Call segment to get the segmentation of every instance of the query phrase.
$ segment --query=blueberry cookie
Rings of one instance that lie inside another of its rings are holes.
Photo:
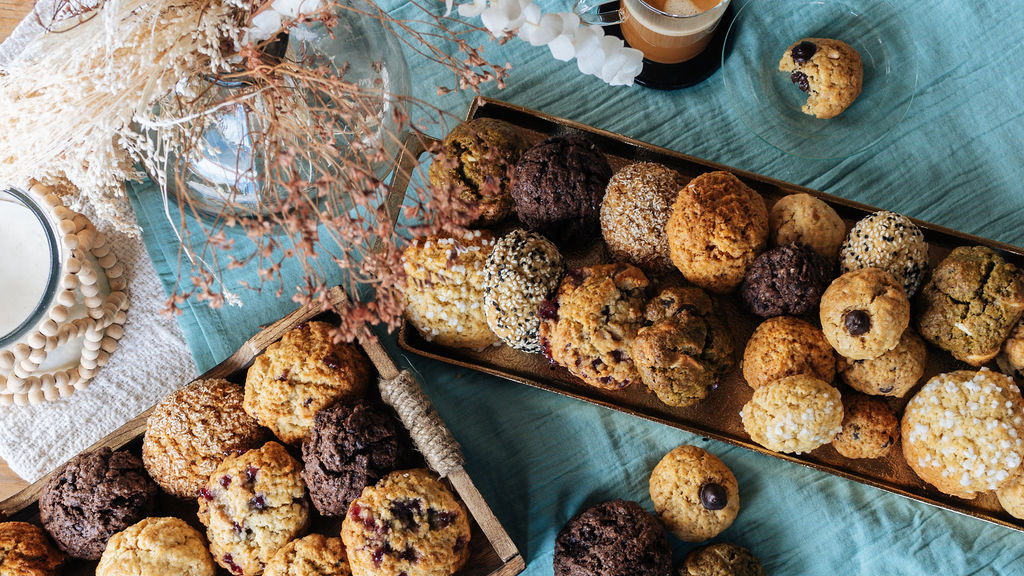
[[[383,408],[363,403],[351,404],[339,403],[317,413],[310,438],[303,443],[302,452],[304,467],[303,474],[314,506],[324,516],[344,517],[351,501],[358,497],[366,486],[372,485],[395,468],[403,448],[403,438],[399,435],[400,426],[392,415]]]
[[[469,556],[470,526],[467,509],[432,473],[424,469],[391,472],[375,486],[366,488],[358,499],[352,502],[342,525],[341,535],[354,576],[449,576],[462,568]]]
[[[273,556],[263,572],[263,576],[351,576],[351,571],[347,562],[345,550],[340,538],[329,538],[320,534],[311,534],[302,538],[293,540],[282,548]]]
[[[573,374],[592,386],[608,389],[620,389],[641,380],[630,354],[631,346],[643,319],[643,308],[648,280],[641,270],[631,265],[618,263],[586,267],[570,271],[563,280],[554,300],[543,304],[538,312],[541,318],[540,336],[543,350],[549,360],[565,367]]]
[[[494,239],[492,233],[477,230],[457,237],[447,236],[430,236],[416,240],[403,251],[402,264],[407,277],[403,293],[405,317],[425,339],[443,346],[476,349],[482,349],[496,342],[497,338],[489,327],[485,313],[485,264],[494,246]]]
[[[514,169],[511,193],[519,220],[529,228],[557,241],[576,243],[589,241],[598,230],[600,223],[600,205],[613,172],[604,154],[584,135],[552,136],[529,149],[522,156]]]
[[[780,316],[767,319],[759,325],[747,342],[742,361],[742,371],[744,379],[751,387],[756,389],[783,377],[801,374],[812,376],[829,384],[835,376],[836,362],[834,352],[821,330],[801,319],[787,316]]]
[[[810,247],[800,244],[789,244],[768,250],[757,257],[745,275],[740,293],[748,309],[756,315],[763,317],[786,315],[798,316],[809,313],[816,308],[831,279],[831,265]]]
[[[25,522],[2,522],[0,526],[0,573],[4,576],[57,576],[66,557],[50,540],[42,528]]]
[[[539,305],[555,293],[565,273],[564,259],[555,245],[541,235],[517,228],[499,239],[487,259],[485,267],[484,297],[487,325],[504,343],[518,350],[530,353],[542,352],[539,337],[540,318],[536,315]]]
[[[786,195],[776,202],[769,213],[770,238],[775,246],[782,246],[793,243],[799,243],[812,247],[827,263],[835,262],[840,247],[846,235],[846,226],[841,217],[825,202],[806,193]]]
[[[802,109],[803,113],[827,120],[839,115],[854,102],[861,92],[863,79],[863,66],[859,53],[847,44],[839,40],[824,38],[804,38],[787,48],[779,63],[779,70],[790,74],[791,81],[802,91],[809,95]]]
[[[475,225],[489,226],[503,220],[512,213],[514,206],[509,190],[512,169],[528,146],[518,128],[504,121],[488,118],[476,118],[460,124],[449,133],[442,142],[440,154],[435,158],[428,171],[430,181],[433,186],[446,192],[460,202]]]
[[[110,540],[95,571],[96,576],[214,576],[215,568],[202,535],[183,520],[172,517],[152,517],[143,520],[114,535]]]
[[[797,375],[776,380],[755,390],[751,400],[740,410],[743,426],[753,441],[773,451],[798,454],[808,452],[832,441],[842,428],[843,408],[840,393],[827,383],[809,376]]]
[[[936,267],[930,280],[922,289],[917,306],[919,331],[926,341],[950,353],[956,358],[974,366],[979,366],[994,358],[1024,312],[1024,279],[1016,268],[986,246],[957,247]]]
[[[52,474],[42,490],[39,500],[39,510],[42,523],[59,547],[72,557],[95,561],[100,558],[111,536],[149,515],[155,507],[158,487],[146,473],[142,462],[137,456],[125,451],[114,452],[105,447],[80,454],[63,465]]]
[[[938,375],[930,379],[906,406],[901,425],[902,448],[907,462],[917,475],[943,492],[970,500],[977,494],[997,490],[1016,474],[1024,456],[1024,402],[1018,388],[1010,377],[984,369],[977,371],[962,370]]]
[[[559,532],[556,538],[553,558],[554,576],[668,576],[671,571],[672,554],[664,529],[655,518],[634,501],[613,500],[590,507],[571,518]]]
[[[843,414],[842,429],[832,441],[833,448],[843,456],[854,459],[883,457],[887,455],[899,436],[899,422],[894,413],[882,399],[856,394],[846,394],[843,399]]]
[[[262,447],[224,460],[199,492],[199,519],[206,526],[212,554],[216,562],[233,574],[247,576],[262,573],[266,564],[280,548],[304,532],[309,522],[309,506],[306,497],[306,488],[301,476],[301,467],[282,445],[275,442],[268,442]]]
[[[670,406],[687,406],[695,404],[707,396],[709,390],[734,364],[734,345],[731,333],[714,300],[701,289],[694,287],[668,287],[648,302],[645,309],[645,325],[638,332],[631,348],[631,354],[642,380],[661,401]]]
[[[628,262],[648,271],[655,272],[669,269],[672,265],[669,253],[666,226],[676,197],[683,184],[681,176],[674,170],[656,163],[642,162],[628,165],[617,171],[609,182],[602,202],[600,215],[602,234],[612,256],[616,260]]]
[[[345,343],[335,343],[331,334],[331,325],[324,322],[308,322],[289,332],[279,341],[270,345],[262,355],[258,356],[247,372],[243,404],[244,410],[261,424],[271,429],[278,438],[287,443],[296,444],[308,437],[315,413],[339,400],[353,400],[362,398],[373,377],[373,370],[367,358],[357,345]]]
[[[732,291],[741,284],[747,269],[766,245],[768,233],[768,217],[764,199],[730,172],[718,171],[703,174],[690,181],[678,194],[667,226],[667,231],[671,260],[687,280],[712,292],[721,293]]]
[[[759,560],[747,549],[730,543],[720,542],[699,547],[688,553],[678,571],[678,576],[765,576],[765,572]]]
[[[840,357],[838,361],[838,370],[841,377],[851,388],[866,394],[901,398],[914,387],[924,374],[927,364],[927,346],[912,328],[907,328],[895,348],[874,359],[852,360]]]
[[[713,538],[730,526],[737,516],[740,505],[737,482],[732,472],[720,459],[699,447],[684,445],[674,449],[664,456],[651,473],[649,484],[650,495],[659,519],[677,537],[686,542],[700,542]]]
[[[864,268],[845,273],[834,281],[823,294],[820,306],[820,319],[823,333],[828,341],[841,356],[855,360],[876,358],[896,347],[910,320],[910,304],[903,286],[890,274],[878,268]]]
[[[268,438],[267,430],[243,410],[244,390],[242,386],[220,379],[195,381],[173,392],[156,405],[149,417],[142,447],[142,459],[149,474],[164,491],[181,498],[194,499],[201,484],[205,484],[219,463],[229,454],[240,453],[261,446]]]
[[[906,216],[888,211],[880,211],[867,216],[853,226],[840,249],[840,273],[871,267],[880,268],[888,272],[903,285],[909,298],[916,293],[929,268],[929,248],[919,228]]]

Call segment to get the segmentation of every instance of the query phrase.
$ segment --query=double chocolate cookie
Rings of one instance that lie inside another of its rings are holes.
[[[783,315],[802,315],[811,312],[818,304],[831,278],[831,266],[811,247],[801,244],[787,244],[767,251],[758,256],[748,270],[741,287],[741,295],[749,310],[758,316],[767,317]]]
[[[637,503],[618,499],[593,506],[581,512],[568,521],[556,537],[553,562],[555,576],[668,576],[671,571],[671,550],[664,530],[657,520]]]

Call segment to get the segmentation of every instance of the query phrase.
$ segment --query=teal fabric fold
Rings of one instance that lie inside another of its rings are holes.
[[[530,576],[552,574],[553,539],[566,520],[586,505],[613,498],[633,499],[653,511],[646,487],[652,466],[671,448],[684,443],[700,445],[721,457],[740,480],[741,508],[737,521],[716,540],[732,541],[752,549],[773,575],[887,574],[1024,574],[1024,534],[796,465],[500,379],[402,353],[391,335],[381,334],[394,357],[419,375],[424,387],[466,452],[468,472],[526,557]],[[924,3],[898,3],[918,53],[919,89],[907,117],[882,142],[865,152],[843,160],[813,161],[791,157],[768,146],[746,129],[729,105],[720,72],[698,86],[674,92],[608,86],[577,71],[575,62],[556,62],[546,50],[515,40],[485,48],[489,59],[513,64],[508,88],[483,87],[484,94],[701,157],[1019,246],[1024,245],[1024,116],[1020,95],[1024,87],[1024,4],[1009,2],[965,5],[951,0]],[[261,327],[297,307],[269,290],[259,295],[238,291],[244,306],[215,309],[191,300],[184,303],[179,321],[201,371],[219,362]],[[152,183],[134,184],[129,190],[153,261],[167,289],[174,286],[178,270],[178,245]],[[462,92],[439,97],[433,87],[452,84],[452,74],[407,49],[416,95],[450,114],[448,126],[465,115],[474,94]],[[380,5],[397,18],[418,18],[418,11],[411,3],[383,0]],[[245,276],[250,271],[235,271],[225,277],[230,289]],[[673,540],[677,559],[694,546]],[[545,10],[566,10],[569,3],[541,2]],[[438,136],[444,127],[427,127]],[[294,269],[285,274],[294,283]]]

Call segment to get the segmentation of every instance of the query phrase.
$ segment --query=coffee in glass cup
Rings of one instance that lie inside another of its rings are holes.
[[[731,0],[621,0],[619,17],[623,37],[631,47],[641,50],[649,61],[671,64],[687,61],[697,56],[709,43],[722,16]]]

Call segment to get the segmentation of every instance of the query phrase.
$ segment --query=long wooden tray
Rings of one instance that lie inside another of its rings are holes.
[[[446,480],[459,495],[470,511],[472,530],[469,561],[457,576],[514,576],[524,570],[525,562],[513,542],[492,512],[464,469],[458,468],[447,475]],[[309,320],[336,321],[337,317],[330,313],[322,312],[319,303],[312,303],[297,310],[257,333],[229,358],[199,378],[223,378],[243,384],[247,368],[258,355],[292,329]],[[38,496],[48,477],[44,477],[0,504],[0,513],[9,520],[18,520],[39,524]],[[116,449],[126,448],[139,456],[150,408],[95,444],[92,448],[108,447]],[[154,516],[176,516],[184,519],[205,534],[205,529],[198,523],[196,503],[161,494]],[[380,343],[375,341],[362,345],[382,378],[389,379],[398,375],[398,370]],[[311,531],[337,537],[340,530],[340,519],[323,519],[311,509],[313,517]],[[62,573],[73,576],[94,574],[96,562],[70,561]],[[332,302],[337,306],[344,302],[345,294],[336,287],[331,293]],[[226,570],[218,568],[218,574],[229,575]]]
[[[913,499],[1024,532],[1024,522],[1005,514],[994,495],[984,495],[970,501],[946,495],[920,480],[908,466],[898,445],[887,458],[868,460],[849,460],[827,445],[801,456],[772,452],[751,441],[741,423],[739,411],[753,393],[743,379],[738,365],[705,400],[693,407],[680,408],[664,405],[641,384],[619,391],[607,391],[585,385],[561,367],[551,366],[543,356],[523,353],[504,346],[478,351],[448,348],[427,342],[406,322],[399,333],[400,346],[416,354],[501,377],[720,440],[869,485]],[[477,99],[469,113],[468,118],[487,117],[501,119],[523,128],[533,143],[549,135],[584,132],[606,154],[614,170],[634,161],[656,161],[675,169],[688,179],[712,170],[729,170],[763,195],[769,207],[783,195],[804,192],[825,200],[844,218],[848,227],[876,208],[659,147],[539,112],[489,99]],[[953,248],[963,245],[985,245],[993,248],[1024,270],[1024,249],[965,234],[915,219],[930,244],[930,256],[933,266]],[[747,340],[760,320],[749,314],[742,313],[737,295],[722,297],[727,319],[737,343],[737,364]],[[565,254],[570,267],[611,260],[599,234],[588,249]],[[922,383],[935,374],[969,367],[953,359],[949,354],[930,347],[928,366]],[[887,399],[899,415],[916,388],[903,399]],[[837,380],[836,385],[845,393],[848,389]]]

